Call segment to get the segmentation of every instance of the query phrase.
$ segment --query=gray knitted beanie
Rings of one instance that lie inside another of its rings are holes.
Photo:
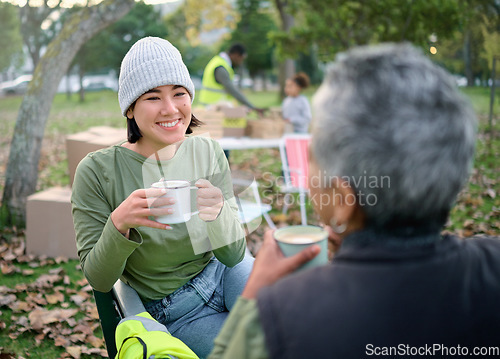
[[[195,90],[194,86],[187,68],[183,62],[181,54],[169,41],[155,37],[145,37],[138,41],[133,45],[125,56],[121,64],[118,95],[119,103],[122,113],[125,116],[130,105],[142,95],[153,88],[165,85],[179,85],[184,87],[190,93],[192,102],[194,100]]]

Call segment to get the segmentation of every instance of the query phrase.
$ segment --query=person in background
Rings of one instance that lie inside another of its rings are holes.
[[[233,98],[243,105],[257,112],[259,116],[262,116],[265,110],[255,106],[238,90],[233,81],[235,73],[233,68],[237,68],[242,65],[247,55],[245,47],[241,43],[236,43],[231,46],[227,52],[221,52],[212,58],[205,67],[202,79],[202,87],[199,100],[200,104],[206,107],[210,107],[218,105],[232,105]],[[223,151],[229,161],[230,154],[230,150]]]
[[[206,106],[229,103],[233,98],[243,105],[262,114],[264,110],[256,107],[241,93],[233,83],[234,75],[234,69],[242,65],[247,55],[245,47],[242,44],[236,43],[231,46],[227,52],[221,52],[212,58],[205,67],[202,79],[202,88],[200,92],[200,97],[199,101],[201,105]]]
[[[308,99],[302,94],[302,91],[308,87],[310,83],[309,77],[305,73],[301,72],[296,74],[287,80],[285,86],[285,94],[287,95],[282,104],[282,113],[285,121],[292,124],[294,133],[307,133],[312,116]]]
[[[209,358],[279,358],[363,358],[372,356],[395,357],[464,357],[497,355],[500,335],[500,237],[482,237],[464,239],[441,233],[459,192],[467,182],[472,167],[475,143],[476,117],[470,104],[457,88],[452,77],[410,44],[381,44],[376,46],[360,47],[338,55],[314,98],[315,116],[312,129],[309,180],[312,202],[323,223],[328,224],[332,239],[343,241],[330,264],[287,275],[319,253],[319,246],[312,246],[293,257],[285,258],[268,231],[247,284],[215,342],[214,350]]]
[[[178,50],[166,40],[155,37],[146,37],[135,43],[123,59],[120,70],[118,98],[122,114],[126,117],[128,140],[114,146],[88,154],[78,165],[72,190],[72,208],[78,252],[83,272],[91,286],[97,291],[109,292],[119,278],[136,290],[149,313],[168,328],[172,334],[183,341],[198,355],[204,359],[212,349],[214,339],[247,280],[254,259],[245,256],[246,244],[244,233],[238,218],[236,202],[234,198],[228,163],[218,142],[212,139],[189,135],[200,122],[191,111],[195,90],[188,71]],[[196,201],[199,212],[187,222],[169,225],[155,221],[154,217],[171,213],[172,200],[163,196],[168,189],[152,188],[151,184],[160,179],[159,169],[165,180],[185,180],[197,186]]]

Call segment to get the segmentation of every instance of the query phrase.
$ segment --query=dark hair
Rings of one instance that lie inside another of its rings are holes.
[[[244,46],[240,43],[235,43],[229,48],[228,53],[229,54],[233,54],[235,53],[240,55],[244,55],[246,54],[246,50]]]
[[[303,89],[307,88],[310,84],[310,80],[308,75],[303,72],[300,72],[298,73],[292,77],[292,79],[297,85]]]
[[[131,119],[127,117],[127,136],[128,142],[132,143],[136,143],[142,136],[139,128],[136,122],[135,118],[131,118]],[[204,123],[198,119],[192,113],[191,118],[191,122],[186,130],[186,134],[191,134],[194,127],[200,127]],[[132,110],[135,103],[135,101],[131,106]]]

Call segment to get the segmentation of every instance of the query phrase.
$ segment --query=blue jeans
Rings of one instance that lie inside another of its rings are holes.
[[[227,267],[213,257],[202,272],[171,294],[162,299],[149,302],[145,304],[146,309],[156,320],[165,325],[174,336],[180,339],[186,344],[201,358],[205,358],[212,350],[214,341],[231,309],[244,288],[253,265],[254,258],[246,255],[241,262],[232,268]]]

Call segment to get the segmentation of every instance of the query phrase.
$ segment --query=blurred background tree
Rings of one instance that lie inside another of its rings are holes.
[[[76,68],[79,74],[80,82],[80,100],[84,101],[84,95],[83,78],[85,74],[112,70],[115,74],[119,73],[121,61],[130,47],[137,41],[146,36],[154,36],[164,38],[169,36],[166,25],[162,20],[160,12],[154,7],[141,2],[137,2],[129,13],[122,18],[99,33],[83,45],[72,64],[72,68]],[[77,11],[77,8],[73,8],[72,11]]]
[[[464,74],[467,79],[467,86],[473,86],[476,78],[483,78],[488,77],[488,64],[484,57],[485,45],[485,37],[483,31],[485,25],[484,21],[488,22],[488,32],[495,29],[497,33],[500,29],[500,1],[496,0],[461,0],[460,3],[463,10],[462,25],[460,29],[460,33],[463,37],[459,38],[463,45],[463,52]]]
[[[404,0],[354,1],[331,0],[327,2],[320,0],[296,0],[289,8],[295,20],[295,24],[288,33],[283,31],[272,33],[272,39],[276,41],[278,50],[281,56],[293,57],[297,53],[307,53],[313,44],[317,45],[318,60],[323,61],[331,61],[337,52],[345,50],[352,46],[387,41],[409,41],[421,46],[427,45],[429,36],[433,33],[440,38],[445,38],[451,36],[460,23],[460,8],[456,0],[430,0],[426,1]]]
[[[226,50],[234,43],[241,43],[245,45],[247,50],[247,57],[245,64],[254,85],[258,76],[261,80],[265,89],[267,82],[267,78],[273,68],[273,59],[274,45],[268,38],[268,34],[273,31],[277,30],[277,26],[272,15],[272,11],[267,1],[255,0],[237,0],[236,3],[238,11],[240,15],[240,20],[228,39],[223,44],[221,50]]]
[[[33,68],[37,66],[41,56],[42,49],[47,46],[55,35],[55,33],[47,30],[48,25],[62,13],[66,10],[60,7],[60,0],[44,0],[40,2],[27,1],[25,5],[19,8],[21,25],[21,33],[23,40],[25,46],[33,64]]]
[[[23,63],[22,52],[22,39],[20,31],[19,8],[9,3],[0,2],[0,32],[3,36],[0,36],[0,47],[3,51],[0,51],[0,73],[9,68],[13,64],[19,65]]]
[[[184,62],[190,71],[191,75],[201,79],[204,68],[213,55],[213,50],[211,46],[206,45],[199,41],[195,41],[191,43],[187,35],[192,25],[186,19],[186,14],[190,15],[190,11],[186,10],[187,5],[189,4],[185,3],[175,11],[165,16],[163,20],[168,31],[168,40],[179,49],[183,57]],[[197,14],[196,18],[199,18]]]
[[[34,71],[33,78],[29,84],[19,110],[10,149],[5,178],[5,184],[0,211],[0,226],[5,227],[11,227],[24,228],[26,217],[26,202],[29,195],[35,192],[38,175],[38,167],[40,158],[43,136],[53,100],[60,82],[80,48],[89,40],[100,31],[125,15],[134,6],[134,0],[105,0],[97,5],[85,7],[76,12],[66,21],[57,35],[48,45],[46,51],[39,61]]]
[[[192,0],[184,0],[183,10],[186,26],[185,35],[191,46],[196,46],[201,44],[201,34],[219,30],[225,28],[231,31],[235,28],[240,19],[239,14],[232,1],[222,0],[208,0],[204,1]],[[223,32],[222,38],[226,37],[228,32]]]

